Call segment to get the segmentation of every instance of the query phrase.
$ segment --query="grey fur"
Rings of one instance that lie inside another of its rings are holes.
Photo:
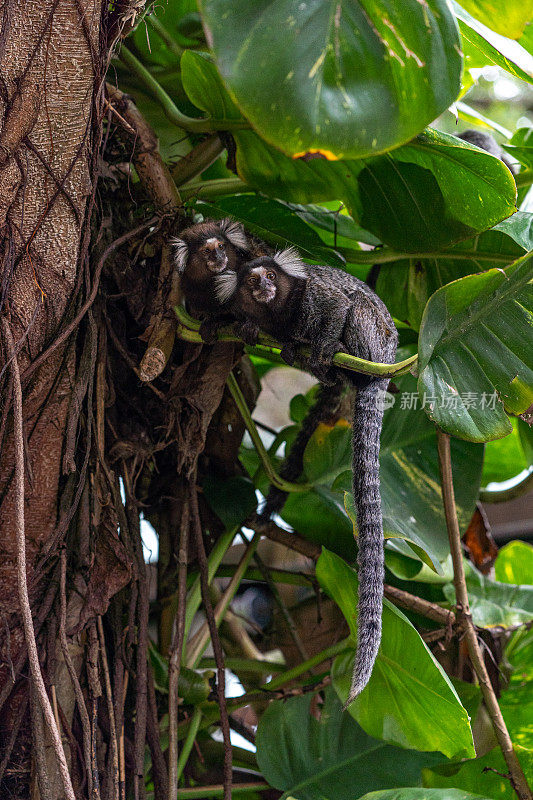
[[[467,129],[459,135],[459,138],[482,149],[501,160],[514,175],[516,169],[496,140],[492,135],[472,129]]]
[[[334,354],[341,351],[375,362],[393,363],[397,346],[397,333],[390,315],[380,298],[363,282],[341,270],[326,266],[307,267],[307,279],[293,278],[290,286],[282,275],[276,276],[277,296],[267,304],[252,302],[247,291],[246,272],[254,268],[256,262],[250,262],[239,275],[239,287],[231,304],[234,312],[246,317],[247,324],[255,324],[284,343],[282,354],[288,353],[292,358],[295,345],[303,344],[311,347],[308,370],[328,383],[350,383],[358,389],[354,404],[352,445],[353,453],[353,489],[358,525],[358,565],[359,587],[357,648],[351,687],[346,705],[350,704],[366,685],[371,675],[380,642],[384,571],[383,531],[379,487],[379,448],[384,406],[379,401],[380,393],[386,389],[389,381],[342,370],[331,365]],[[259,262],[268,269],[268,259],[262,258]],[[272,269],[281,265],[271,259]]]
[[[214,278],[215,294],[218,301],[221,305],[226,303],[235,292],[237,287],[238,280],[237,273],[227,269]]]
[[[180,275],[184,271],[187,263],[189,248],[188,244],[182,239],[178,237],[174,237],[170,239],[170,243],[173,248],[174,254],[174,260]]]
[[[273,259],[279,267],[283,269],[285,273],[293,277],[306,279],[308,276],[308,272],[307,265],[303,261],[295,247],[290,247],[280,251],[278,251],[274,254]]]
[[[240,223],[234,221],[230,218],[225,218],[219,222],[220,229],[226,236],[229,241],[235,246],[240,249],[245,250],[249,250],[249,243],[243,227]]]

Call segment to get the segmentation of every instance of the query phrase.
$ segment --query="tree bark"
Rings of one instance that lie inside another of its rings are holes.
[[[70,337],[32,370],[30,365],[49,347],[72,311],[86,280],[89,200],[92,195],[100,121],[98,97],[107,55],[102,35],[102,6],[93,0],[35,0],[23,3],[5,0],[0,11],[0,312],[11,329],[23,384],[23,423],[25,447],[25,530],[28,590],[34,605],[46,587],[35,579],[36,556],[51,540],[56,529],[65,429],[75,376],[75,336]],[[4,685],[22,648],[24,640],[16,587],[14,453],[12,387],[4,343],[0,363],[0,392],[3,438],[0,461],[0,619],[4,620],[0,641],[0,688]],[[0,725],[8,729],[21,701],[28,696],[29,686],[25,680],[18,686],[16,698],[4,706]]]

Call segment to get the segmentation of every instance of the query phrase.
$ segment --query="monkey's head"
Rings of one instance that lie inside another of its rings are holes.
[[[179,272],[186,273],[187,277],[192,281],[201,283],[221,273],[226,269],[233,270],[238,266],[238,261],[242,260],[248,250],[248,242],[243,228],[240,224],[229,219],[225,219],[219,222],[208,221],[194,225],[181,232],[180,237],[170,240],[174,248],[175,261]]]
[[[230,300],[243,312],[253,317],[263,313],[270,307],[282,308],[289,298],[296,282],[305,282],[308,277],[306,265],[300,258],[294,247],[276,253],[273,257],[263,256],[248,262],[242,267],[239,273],[227,272],[217,277],[215,284],[215,291],[218,301],[222,304]]]

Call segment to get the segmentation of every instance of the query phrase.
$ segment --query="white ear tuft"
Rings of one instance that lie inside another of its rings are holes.
[[[220,229],[234,246],[240,249],[247,250],[249,249],[249,244],[244,231],[242,224],[234,221],[229,218],[224,218],[219,224]]]
[[[179,273],[183,273],[186,267],[189,253],[189,248],[187,243],[183,240],[177,237],[170,239],[170,243],[174,250],[174,259]]]
[[[215,278],[215,295],[219,303],[223,304],[230,299],[237,289],[238,281],[237,273],[231,270],[225,270]]]
[[[275,262],[284,272],[293,277],[305,279],[308,277],[307,266],[302,260],[298,252],[295,247],[290,247],[280,251],[276,252],[273,258]]]

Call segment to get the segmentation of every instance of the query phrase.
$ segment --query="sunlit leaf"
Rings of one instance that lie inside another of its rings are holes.
[[[382,640],[372,675],[367,687],[349,707],[350,712],[367,733],[390,743],[409,748],[440,751],[449,757],[467,756],[474,752],[468,716],[445,673],[430,652],[416,630],[402,613],[389,602],[385,600],[382,621],[383,627]],[[336,555],[324,549],[317,563],[316,573],[318,580],[341,609],[350,627],[353,639],[357,638],[357,600],[358,582],[355,571]],[[332,669],[333,683],[342,700],[346,700],[351,682],[354,654],[348,653],[337,656]]]
[[[237,0],[229,5],[223,0],[203,0],[200,4],[220,72],[243,112],[263,138],[290,155],[318,152],[329,158],[364,157],[402,144],[418,133],[458,96],[460,85],[461,60],[456,20],[444,0],[428,0],[422,5],[415,0],[405,0],[400,4],[386,0],[377,3],[356,2],[345,4],[320,0],[297,4],[289,0],[257,0],[253,3]]]
[[[457,280],[438,290],[428,302],[421,325],[419,348],[419,391],[434,399],[425,407],[429,417],[448,433],[473,441],[486,441],[504,436],[512,430],[506,411],[516,414],[525,412],[533,402],[533,256],[526,256],[504,270],[493,270]]]

